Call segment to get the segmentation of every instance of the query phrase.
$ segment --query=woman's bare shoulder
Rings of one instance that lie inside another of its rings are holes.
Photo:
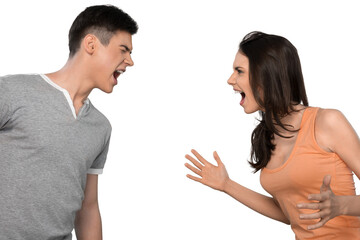
[[[341,124],[341,122],[347,122],[346,118],[345,117],[341,111],[336,109],[327,109],[319,108],[316,118],[316,124],[325,127],[336,127],[337,124]]]
[[[316,139],[319,145],[324,149],[331,152],[334,152],[336,148],[336,145],[340,139],[344,139],[347,133],[351,135],[354,130],[342,112],[336,109],[324,109],[320,108],[317,114],[315,124],[315,133]]]

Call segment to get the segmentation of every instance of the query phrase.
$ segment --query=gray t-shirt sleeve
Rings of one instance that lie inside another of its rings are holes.
[[[103,169],[105,164],[109,148],[110,140],[110,136],[111,134],[109,132],[106,143],[102,151],[101,152],[94,161],[91,166],[87,173],[90,174],[101,174],[103,173]]]
[[[4,127],[4,126],[10,119],[11,113],[10,100],[8,95],[8,91],[4,85],[3,82],[3,78],[0,77],[0,129]]]

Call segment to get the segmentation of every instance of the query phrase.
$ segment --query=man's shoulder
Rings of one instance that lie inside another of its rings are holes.
[[[11,81],[22,81],[30,79],[37,79],[37,80],[41,78],[40,75],[41,74],[10,74],[8,75],[0,76],[0,78],[1,80],[6,82]]]
[[[30,84],[32,84],[34,81],[37,82],[42,79],[41,78],[39,74],[12,74],[14,75],[10,75],[0,76],[0,85],[1,83],[2,87],[6,87],[9,88],[22,86]]]
[[[44,82],[39,74],[17,74],[15,75],[8,75],[0,77],[0,94],[5,98],[9,100],[15,101],[19,99],[26,99],[33,95],[38,96],[40,91],[44,93]]]

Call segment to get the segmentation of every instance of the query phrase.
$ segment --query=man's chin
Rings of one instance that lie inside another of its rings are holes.
[[[98,88],[99,90],[105,93],[109,93],[108,94],[113,92],[113,86],[109,86],[105,88],[104,87]]]
[[[112,93],[113,92],[113,88],[111,88],[105,91],[102,91],[108,94]]]

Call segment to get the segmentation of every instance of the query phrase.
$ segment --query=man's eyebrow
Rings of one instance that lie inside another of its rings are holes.
[[[126,50],[126,51],[130,52],[131,55],[132,51],[129,49],[130,48],[125,45],[120,45],[120,47],[124,47]]]

